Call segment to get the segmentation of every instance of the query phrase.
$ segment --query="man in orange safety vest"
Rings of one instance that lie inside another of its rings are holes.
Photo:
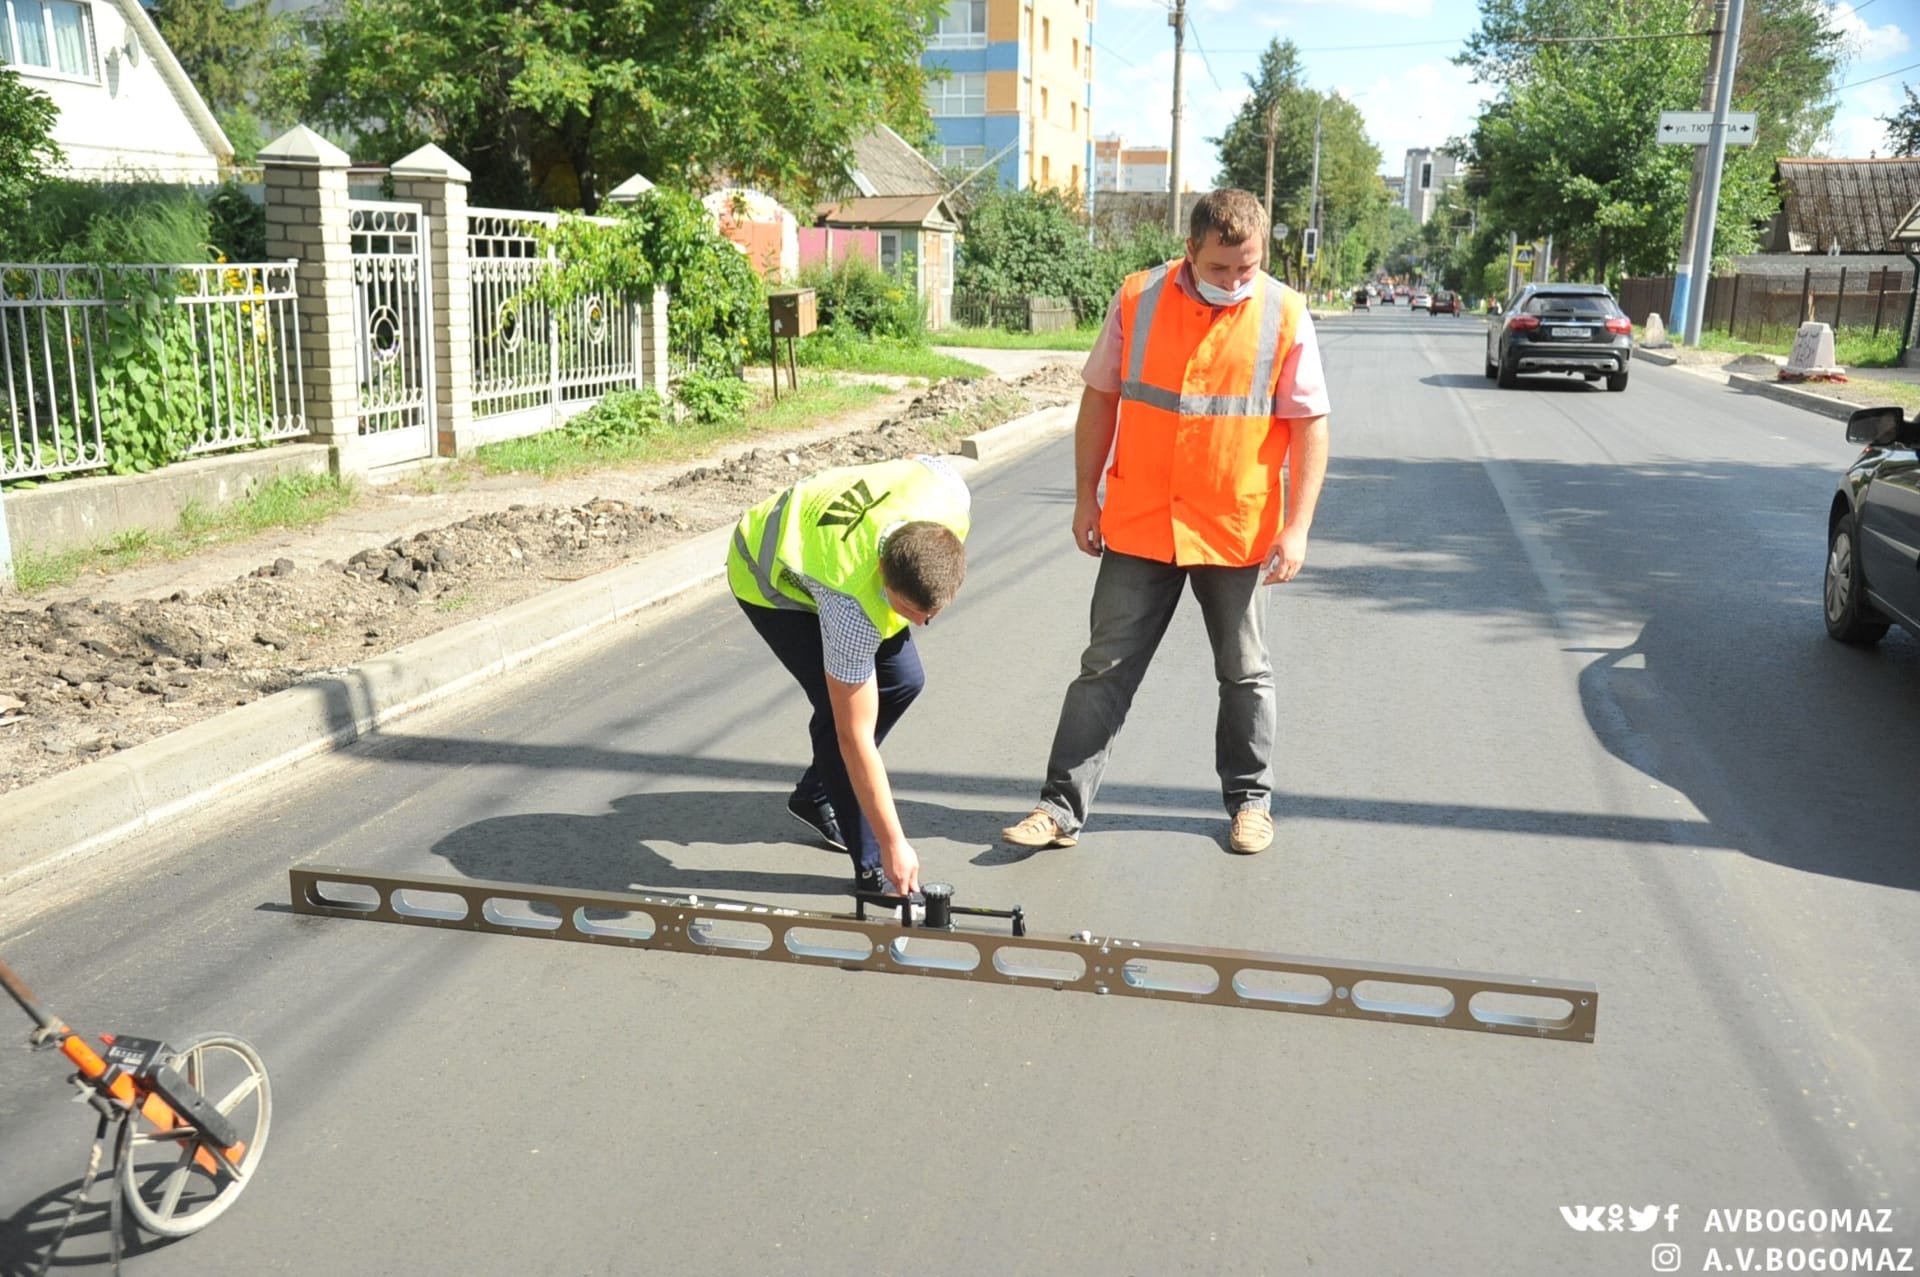
[[[1076,433],[1076,496],[1072,530],[1077,549],[1100,559],[1091,606],[1090,639],[1061,709],[1039,803],[1028,817],[1002,831],[1005,842],[1024,847],[1074,846],[1131,702],[1186,587],[1202,609],[1220,688],[1215,747],[1232,851],[1251,855],[1274,841],[1270,804],[1277,703],[1265,637],[1266,585],[1293,581],[1303,564],[1328,457],[1328,403],[1317,345],[1303,296],[1259,270],[1268,224],[1259,202],[1246,191],[1220,188],[1199,200],[1191,215],[1185,257],[1125,279],[1086,365]]]

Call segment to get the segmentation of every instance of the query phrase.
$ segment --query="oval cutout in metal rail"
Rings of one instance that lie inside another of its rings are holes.
[[[1001,974],[1016,979],[1031,979],[1056,983],[1072,983],[1081,980],[1087,973],[1087,961],[1079,954],[1067,951],[1008,946],[997,949],[993,955],[993,968]]]
[[[636,940],[649,940],[657,933],[657,924],[651,915],[643,911],[579,907],[573,913],[573,924],[576,930],[584,934]]]
[[[489,923],[497,926],[544,931],[557,931],[561,921],[557,908],[548,902],[509,897],[489,896],[482,904],[482,917]]]
[[[1220,987],[1220,975],[1216,969],[1206,964],[1147,958],[1133,958],[1124,963],[1121,973],[1126,984],[1135,988],[1200,996],[1212,994]]]
[[[1233,992],[1250,1001],[1277,1003],[1302,1006],[1322,1006],[1332,1002],[1334,984],[1324,976],[1312,973],[1253,968],[1246,968],[1235,972],[1232,981]]]
[[[309,902],[315,906],[372,912],[381,906],[380,891],[367,884],[315,879],[309,886],[307,893]]]
[[[455,892],[431,891],[415,888],[399,888],[392,893],[392,906],[395,912],[405,916],[460,922],[468,917],[469,905],[465,896]]]
[[[862,962],[873,956],[876,947],[866,933],[827,928],[794,926],[787,929],[784,936],[786,950],[797,956],[838,961]]]
[[[1571,1002],[1562,997],[1494,991],[1483,991],[1473,995],[1468,1004],[1469,1012],[1479,1023],[1544,1030],[1563,1030],[1571,1026],[1575,1009]]]
[[[973,944],[957,940],[927,938],[917,934],[911,937],[898,937],[888,947],[888,954],[896,964],[907,967],[959,971],[973,971],[979,966],[980,953]]]
[[[1418,1018],[1443,1019],[1453,1011],[1455,1004],[1453,992],[1443,986],[1364,979],[1355,982],[1352,991],[1352,1004],[1358,1009],[1372,1013],[1404,1016]]]
[[[691,943],[707,948],[752,952],[764,952],[772,948],[772,929],[765,924],[746,920],[699,917],[689,921],[685,931]]]

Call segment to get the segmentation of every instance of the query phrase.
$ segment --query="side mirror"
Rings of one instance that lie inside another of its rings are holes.
[[[1849,442],[1883,448],[1899,443],[1905,416],[1900,408],[1890,406],[1857,410],[1850,415],[1847,422],[1846,437]]]

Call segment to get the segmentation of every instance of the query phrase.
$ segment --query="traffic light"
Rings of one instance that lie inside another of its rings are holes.
[[[1318,227],[1308,227],[1303,230],[1303,249],[1305,262],[1312,263],[1317,260],[1318,236]]]

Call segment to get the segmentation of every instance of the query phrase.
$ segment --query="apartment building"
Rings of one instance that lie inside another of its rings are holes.
[[[1449,181],[1464,175],[1464,170],[1454,156],[1444,151],[1427,148],[1417,148],[1406,151],[1400,195],[1403,206],[1423,225],[1430,218],[1442,191]]]
[[[927,86],[926,100],[945,165],[974,167],[991,161],[1001,183],[1017,188],[1034,186],[1086,193],[1093,189],[1094,144],[1090,115],[1095,0],[951,0],[929,40],[922,65],[948,74]]]
[[[1119,135],[1110,135],[1094,141],[1094,191],[1165,192],[1169,190],[1170,170],[1170,152],[1166,146],[1128,147]]]

